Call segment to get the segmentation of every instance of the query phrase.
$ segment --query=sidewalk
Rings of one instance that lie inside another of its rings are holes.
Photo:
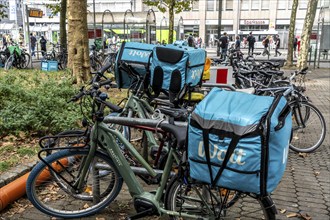
[[[306,84],[307,88],[306,93],[322,113],[326,121],[327,129],[327,135],[323,144],[316,152],[303,156],[290,151],[288,163],[286,171],[282,180],[278,187],[272,195],[278,211],[277,219],[297,220],[302,219],[297,216],[288,218],[287,216],[293,216],[297,213],[310,216],[314,220],[324,220],[329,219],[330,213],[330,137],[330,113],[329,109],[330,105],[330,69],[311,69],[311,73],[306,77],[309,79]],[[45,215],[34,208],[28,200],[24,197],[11,206],[7,208],[0,213],[0,219],[34,220],[55,219]],[[105,210],[101,213],[90,217],[82,218],[84,220],[109,220],[114,219],[114,213],[120,213],[123,218],[127,215],[135,212],[129,195],[125,187],[114,202]],[[150,219],[157,219],[152,216]],[[16,208],[21,206],[21,210]]]

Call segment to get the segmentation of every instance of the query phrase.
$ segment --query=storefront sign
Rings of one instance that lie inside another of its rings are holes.
[[[43,11],[39,9],[29,9],[29,17],[33,17],[42,18],[43,16]]]
[[[240,20],[240,24],[243,25],[267,25],[269,24],[269,20]]]

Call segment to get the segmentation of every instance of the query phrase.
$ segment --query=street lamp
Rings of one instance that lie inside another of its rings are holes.
[[[217,56],[220,56],[220,44],[219,40],[221,35],[221,25],[222,9],[222,0],[219,0],[219,5],[218,20],[218,31],[217,29],[218,36],[217,51]]]
[[[165,21],[165,26],[167,26],[166,22],[166,18],[164,15],[162,19],[161,18],[160,27],[160,43],[162,43],[162,25],[164,19]]]
[[[125,40],[127,40],[126,29],[126,17],[128,12],[131,13],[132,17],[134,17],[134,15],[131,9],[127,9],[125,12],[124,17],[124,36]]]
[[[151,20],[151,23],[154,24],[156,23],[156,19],[155,12],[154,13],[153,9],[149,9],[147,13],[146,22],[146,41],[149,45],[151,42],[151,27],[149,19],[150,19],[149,17],[152,13],[153,17],[153,20]]]

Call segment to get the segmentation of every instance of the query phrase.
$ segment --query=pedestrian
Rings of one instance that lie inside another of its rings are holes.
[[[297,46],[298,52],[298,57],[300,53],[301,40],[302,39],[298,38]]]
[[[188,46],[191,47],[195,47],[194,39],[192,35],[190,34],[188,37],[188,41],[187,39],[188,43]]]
[[[294,58],[296,58],[296,53],[298,41],[297,37],[295,37],[293,43],[293,48]]]
[[[3,34],[2,39],[3,45],[3,49],[7,48],[7,43],[6,34]]]
[[[235,47],[235,48],[238,52],[240,50],[241,40],[240,42],[240,37],[238,36],[236,36]]]
[[[254,45],[256,41],[255,37],[252,35],[252,32],[250,32],[248,37],[247,39],[249,48],[248,46],[248,55],[251,55],[252,57],[254,49]],[[251,50],[251,54],[250,52]]]
[[[224,60],[226,60],[228,47],[229,40],[228,39],[227,34],[225,31],[223,35],[219,40],[220,45],[221,49],[221,56],[223,57],[220,57]]]
[[[278,51],[278,50],[280,46],[280,40],[279,35],[276,35],[275,44],[275,56],[276,58],[278,53],[281,57],[282,53]]]
[[[243,37],[243,42],[244,48],[246,48],[247,42],[247,38],[245,37]]]
[[[31,49],[32,53],[31,51],[31,56],[34,57],[35,55],[35,51],[36,43],[37,41],[35,36],[31,33],[30,32],[30,37]]]
[[[201,48],[202,46],[202,38],[200,36],[198,39],[198,47]]]
[[[47,40],[43,37],[45,36],[41,36],[41,38],[39,42],[40,42],[41,49],[42,53],[42,56],[45,56],[47,50],[46,47]]]
[[[262,54],[263,56],[267,55],[270,56],[269,49],[268,51],[269,43],[270,36],[267,36],[267,38],[266,36],[262,42],[263,46],[264,46],[264,50]]]

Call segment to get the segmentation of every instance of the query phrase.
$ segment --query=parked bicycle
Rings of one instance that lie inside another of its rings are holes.
[[[117,117],[104,117],[105,99],[105,94],[99,91],[99,86],[94,86],[79,93],[75,98],[80,98],[85,95],[92,96],[94,108],[92,112],[94,123],[90,138],[91,142],[89,148],[80,148],[73,146],[58,151],[45,158],[32,170],[27,182],[27,193],[28,197],[35,207],[46,214],[62,218],[79,218],[94,214],[102,210],[114,200],[120,191],[124,180],[133,199],[137,213],[128,219],[135,219],[153,215],[169,215],[171,219],[191,218],[200,219],[243,218],[247,216],[259,217],[266,219],[274,219],[276,211],[274,204],[269,196],[261,197],[253,194],[233,191],[215,186],[211,188],[209,184],[194,181],[187,176],[188,166],[184,163],[186,128],[172,125],[160,120],[141,119]],[[151,178],[159,178],[159,174],[152,168],[126,139],[121,132],[113,129],[107,124],[119,124],[125,126],[140,126],[147,127],[155,131],[169,134],[169,152],[164,170],[161,176],[161,180],[155,192],[149,193],[142,187],[122,152],[119,143],[124,145],[149,174]],[[177,166],[178,174],[170,178],[173,166]],[[247,208],[239,208],[243,206]]]
[[[21,49],[17,44],[12,44],[12,45],[7,47],[5,51],[1,52],[0,56],[3,63],[4,60],[5,62],[4,69],[6,69],[7,70],[13,68],[11,67],[15,67],[19,69],[26,69],[31,60],[31,56],[29,55],[25,49]]]

